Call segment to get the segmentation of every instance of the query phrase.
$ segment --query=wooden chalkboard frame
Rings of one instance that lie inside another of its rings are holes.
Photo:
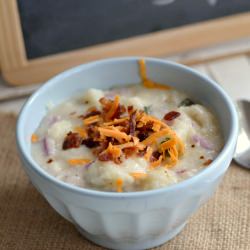
[[[250,12],[243,13],[184,26],[121,40],[61,53],[55,55],[51,55],[35,59],[28,60],[26,54],[25,47],[17,4],[17,0],[0,0],[0,58],[2,75],[8,83],[15,85],[21,85],[42,82],[48,79],[54,75],[66,69],[82,63],[98,59],[110,57],[135,55],[150,56],[168,56],[186,51],[205,47],[224,42],[245,37],[250,36]]]

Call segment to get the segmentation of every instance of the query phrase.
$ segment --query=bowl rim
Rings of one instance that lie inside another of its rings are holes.
[[[21,110],[17,121],[16,132],[16,142],[19,153],[22,159],[24,159],[38,175],[57,186],[71,192],[74,192],[88,196],[106,198],[142,198],[146,196],[151,196],[158,195],[164,192],[170,192],[184,188],[210,174],[216,167],[222,163],[235,145],[236,143],[238,132],[238,122],[236,109],[232,101],[226,92],[222,88],[222,87],[213,80],[193,69],[181,64],[163,59],[148,57],[133,56],[135,57],[122,57],[103,59],[79,65],[69,69],[53,77],[47,81],[32,94],[25,103]],[[191,177],[175,184],[157,189],[141,191],[119,193],[115,192],[101,191],[77,186],[61,181],[44,170],[25,150],[25,143],[22,139],[22,125],[25,120],[25,114],[29,111],[31,104],[35,99],[39,98],[40,92],[48,91],[50,87],[58,83],[62,79],[81,71],[81,70],[100,64],[124,62],[135,62],[143,58],[146,61],[154,63],[163,64],[166,66],[171,66],[183,71],[188,72],[200,78],[212,86],[220,94],[227,106],[231,115],[229,121],[231,125],[229,135],[221,151],[209,167],[197,173]],[[26,168],[25,164],[22,165]]]

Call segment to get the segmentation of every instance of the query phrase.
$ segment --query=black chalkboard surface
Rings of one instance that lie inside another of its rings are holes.
[[[243,12],[250,10],[250,0],[104,0],[61,0],[57,1],[45,0],[41,1],[27,0],[18,0],[18,5],[27,57],[29,59],[37,58],[62,52],[69,51],[98,44],[148,33],[166,29],[233,14]]]
[[[188,65],[201,63],[217,58],[216,55],[190,59],[187,55],[193,51],[243,38],[250,36],[250,0],[98,0],[0,0],[0,41],[1,73],[6,81],[11,84],[18,85],[30,84],[45,81],[56,74],[76,65],[92,61],[111,57],[132,56],[138,55],[146,57],[157,57],[178,56],[180,62]],[[236,55],[243,52],[232,52]],[[218,57],[229,56],[224,54]]]

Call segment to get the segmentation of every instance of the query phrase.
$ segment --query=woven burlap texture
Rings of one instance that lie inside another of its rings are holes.
[[[67,249],[81,250],[98,249],[104,249],[89,242],[82,237],[71,224],[56,213],[36,190],[29,181],[22,168],[16,151],[15,142],[15,131],[16,117],[12,115],[0,115],[0,136],[1,140],[0,147],[0,249],[40,250]],[[219,250],[223,249],[230,250],[245,250],[250,249],[250,171],[232,165],[226,175],[222,183],[213,198],[198,211],[191,219],[183,231],[176,237],[167,243],[155,249],[162,250]]]

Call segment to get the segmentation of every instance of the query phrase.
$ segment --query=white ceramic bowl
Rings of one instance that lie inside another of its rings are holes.
[[[112,86],[130,83],[139,83],[140,79],[138,72],[138,58],[118,58],[99,61],[81,65],[65,72],[51,79],[31,96],[23,108],[17,124],[17,143],[24,169],[34,185],[47,200],[54,209],[65,218],[73,223],[84,236],[99,245],[114,249],[143,249],[153,247],[161,244],[172,238],[182,230],[189,217],[211,196],[221,180],[231,161],[236,143],[238,128],[236,112],[232,102],[224,91],[212,80],[187,67],[159,59],[146,58],[148,76],[156,82],[165,83],[186,92],[212,109],[218,117],[224,134],[225,142],[224,148],[211,165],[191,178],[174,185],[156,190],[126,193],[114,193],[97,191],[76,187],[58,180],[43,170],[32,158],[30,151],[31,147],[30,139],[31,135],[37,128],[41,120],[45,116],[47,103],[51,102],[58,104],[71,97],[91,87],[107,89]],[[152,97],[157,103],[157,95]]]

